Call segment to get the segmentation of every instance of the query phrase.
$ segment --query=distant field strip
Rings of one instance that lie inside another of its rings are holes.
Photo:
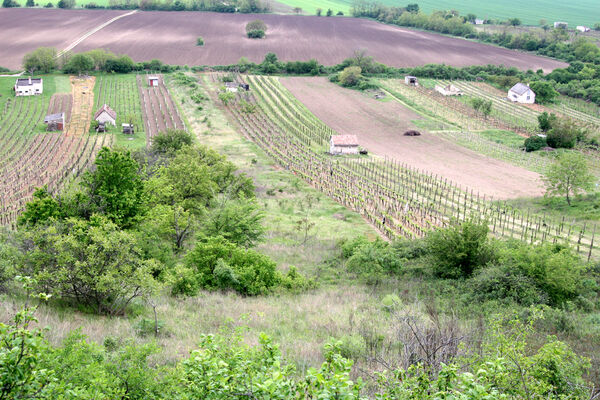
[[[488,221],[492,232],[499,236],[517,238],[531,242],[568,242],[586,257],[600,257],[600,247],[595,238],[595,226],[577,224],[571,221],[552,219],[546,216],[526,214],[507,205],[491,201],[466,188],[460,188],[443,178],[413,169],[394,160],[368,157],[333,157],[325,155],[323,151],[333,131],[319,120],[286,89],[280,83],[276,77],[247,77],[253,93],[238,93],[238,100],[229,104],[227,108],[242,132],[250,139],[255,142],[283,167],[292,171],[320,190],[347,207],[360,213],[389,237],[421,237],[434,227],[446,225],[452,218],[462,220],[473,217]],[[258,104],[258,109],[252,113],[244,112],[241,99]],[[215,88],[220,75],[212,74],[211,94],[216,101]]]

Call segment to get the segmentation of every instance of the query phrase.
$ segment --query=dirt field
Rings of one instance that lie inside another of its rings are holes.
[[[360,145],[378,155],[391,157],[414,167],[425,170],[449,179],[456,183],[497,199],[538,196],[543,193],[538,174],[476,153],[414,127],[409,121],[420,118],[416,114],[393,101],[384,102],[373,99],[357,91],[342,88],[329,82],[324,78],[282,78],[281,82],[321,120],[340,133],[358,135]],[[407,137],[402,134],[409,128],[418,129],[423,134],[418,137]]]
[[[48,109],[47,114],[53,114],[63,112],[65,113],[65,121],[67,124],[70,120],[73,101],[73,97],[72,94],[62,93],[57,93],[52,95]]]
[[[536,70],[540,68],[549,71],[567,64],[537,56],[449,37],[391,26],[363,19],[318,17],[314,16],[225,14],[194,12],[138,12],[115,21],[84,40],[72,50],[77,52],[98,48],[106,48],[116,53],[131,55],[137,62],[157,58],[171,64],[216,65],[235,63],[243,56],[253,61],[261,61],[267,52],[274,52],[283,60],[306,60],[314,58],[327,65],[335,64],[350,56],[357,49],[365,49],[380,62],[394,66],[414,66],[429,63],[443,63],[459,66],[478,64],[501,64]],[[39,46],[65,47],[83,34],[116,15],[105,11],[85,11],[30,9],[15,10],[3,9],[0,13],[1,39],[11,44],[0,49],[1,63],[9,67],[19,66],[23,54]],[[267,37],[261,40],[245,38],[245,23],[256,18],[263,19],[268,26]],[[197,36],[203,36],[205,46],[196,46]],[[27,24],[17,25],[23,20],[28,20]],[[5,30],[5,23],[11,28]]]
[[[110,19],[127,12],[115,10],[70,10],[48,9],[30,9],[22,8],[12,9],[0,8],[0,62],[0,66],[15,69],[20,68],[23,56],[27,53],[39,47],[54,47],[60,50],[64,48],[88,31]]]

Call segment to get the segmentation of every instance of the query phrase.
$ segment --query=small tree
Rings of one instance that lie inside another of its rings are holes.
[[[564,196],[569,206],[571,205],[571,195],[576,195],[581,192],[592,189],[595,178],[589,171],[586,159],[581,154],[573,152],[569,152],[561,154],[556,163],[551,166],[545,176],[544,181],[546,185],[546,195],[557,195]]]
[[[10,8],[19,7],[20,5],[17,1],[13,0],[3,0],[2,7],[6,8]]]
[[[41,47],[31,52],[26,54],[23,59],[23,68],[31,74],[37,71],[44,73],[48,73],[51,72],[57,68],[57,63],[56,58],[57,52],[55,48]]]
[[[556,115],[554,113],[548,114],[548,113],[544,111],[543,113],[538,116],[538,121],[540,130],[544,132],[546,132],[550,130],[553,126],[557,119]]]
[[[330,9],[328,9],[326,13],[326,16],[329,17],[333,15],[333,11]]]
[[[202,46],[206,43],[204,43],[204,39],[202,37],[198,37],[197,40],[196,45],[198,46]]]
[[[26,7],[34,7],[35,5],[35,4],[34,0],[27,0],[26,3]]]
[[[300,14],[302,12],[302,8],[298,7],[294,7],[293,10],[294,13],[296,14]]]
[[[555,119],[552,123],[551,128],[547,135],[547,139],[548,145],[554,148],[573,148],[578,140],[584,139],[586,135],[585,131],[577,127],[571,120],[565,119]]]
[[[317,8],[316,10],[316,14],[317,16],[321,16],[322,15],[322,11],[324,11],[320,8]]]
[[[485,120],[491,113],[492,109],[492,105],[493,105],[491,100],[486,100],[479,98],[473,98],[471,101],[473,108],[477,111],[481,112],[484,116]]]
[[[95,68],[94,61],[89,55],[83,54],[77,54],[70,58],[62,70],[66,73],[71,73],[80,75],[89,72]]]
[[[64,9],[72,9],[75,5],[75,0],[60,0],[57,4],[58,7]]]
[[[549,82],[539,81],[535,81],[531,83],[530,88],[535,92],[536,96],[535,101],[540,104],[544,104],[553,102],[554,100],[559,94],[554,88],[554,86]]]
[[[267,25],[261,20],[256,20],[249,22],[246,26],[246,32],[248,37],[251,38],[262,38],[265,36],[267,29]]]
[[[339,77],[339,81],[343,86],[348,87],[356,86],[360,81],[363,78],[361,74],[362,70],[359,66],[346,67],[340,74]]]
[[[508,20],[509,24],[513,26],[518,26],[522,24],[521,20],[518,18],[512,18]]]

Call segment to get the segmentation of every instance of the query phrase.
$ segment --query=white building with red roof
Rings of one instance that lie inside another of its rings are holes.
[[[359,149],[358,140],[355,135],[332,135],[330,141],[330,153],[335,155],[342,154],[359,154]]]
[[[104,124],[108,123],[116,126],[116,120],[117,116],[116,112],[112,109],[106,104],[105,104],[95,113],[94,118],[100,124]]]

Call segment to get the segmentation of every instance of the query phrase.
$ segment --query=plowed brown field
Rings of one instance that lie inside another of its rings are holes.
[[[412,166],[438,175],[477,192],[499,199],[540,196],[543,192],[538,174],[474,152],[419,129],[423,135],[416,137],[402,136],[407,129],[416,129],[410,121],[421,117],[394,101],[384,102],[376,100],[360,92],[343,88],[331,83],[325,78],[294,78],[281,78],[282,83],[321,120],[339,133],[357,135],[361,146],[378,155],[390,157]]]
[[[15,69],[20,68],[23,56],[27,53],[39,47],[54,47],[58,50],[62,50],[81,36],[95,27],[119,15],[126,13],[128,11],[108,10],[70,10],[48,9],[28,9],[24,8],[10,9],[0,8],[0,66]]]
[[[326,65],[338,63],[350,56],[357,49],[364,49],[379,62],[394,66],[415,66],[430,63],[444,63],[457,66],[481,64],[499,64],[534,70],[541,68],[547,71],[567,65],[561,62],[533,55],[459,39],[387,25],[364,19],[281,15],[252,15],[191,12],[138,12],[115,21],[84,40],[72,50],[76,52],[99,48],[105,48],[120,54],[128,54],[138,61],[158,58],[170,64],[207,65],[235,64],[243,55],[252,61],[261,61],[267,52],[274,52],[283,60],[306,60],[314,58]],[[64,47],[86,32],[116,15],[105,11],[85,11],[30,9],[14,10],[2,9],[0,13],[0,39],[4,42],[0,55],[7,55],[1,62],[10,67],[18,66],[24,53],[42,45]],[[245,23],[257,18],[264,20],[268,26],[267,38],[259,40],[245,38]],[[205,46],[196,46],[197,36],[203,36]],[[12,27],[8,30],[4,28],[6,22]]]

